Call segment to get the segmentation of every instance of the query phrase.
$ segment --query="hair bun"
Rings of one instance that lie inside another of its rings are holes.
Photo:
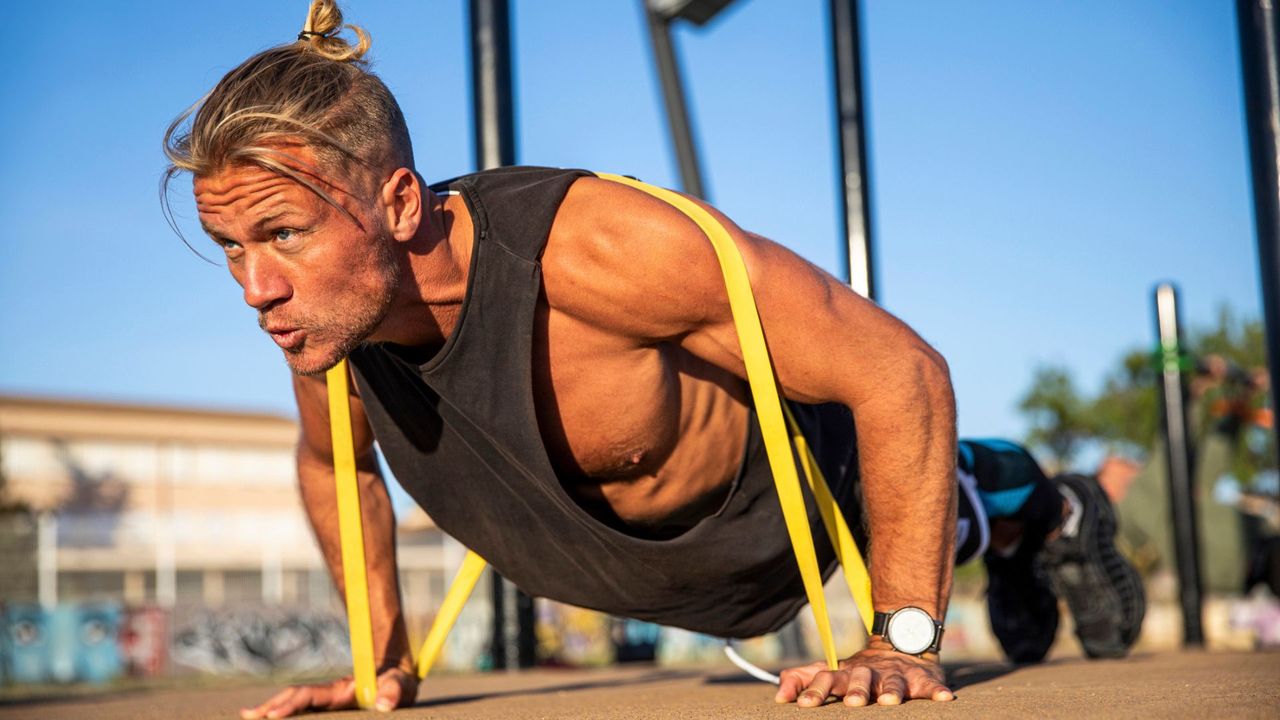
[[[335,0],[311,0],[303,30],[298,34],[298,42],[304,44],[304,47],[328,59],[339,62],[360,62],[372,43],[369,34],[361,27],[343,23],[343,15]],[[349,29],[357,36],[358,41],[354,46],[337,34],[344,28]]]

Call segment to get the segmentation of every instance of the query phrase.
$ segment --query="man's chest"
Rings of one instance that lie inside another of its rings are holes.
[[[571,491],[576,487],[587,500],[603,500],[623,519],[655,519],[728,482],[739,466],[745,436],[747,412],[743,382],[734,375],[698,359],[672,342],[641,346],[544,309],[535,325],[531,360],[534,403],[541,436],[560,478]]]

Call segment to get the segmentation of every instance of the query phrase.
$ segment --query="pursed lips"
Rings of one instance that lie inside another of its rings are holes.
[[[263,328],[281,348],[288,350],[298,345],[303,339],[304,331],[299,328],[294,328],[282,326],[264,326]]]

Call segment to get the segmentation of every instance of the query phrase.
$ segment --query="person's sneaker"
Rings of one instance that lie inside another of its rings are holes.
[[[1053,643],[1059,625],[1059,612],[1058,601],[1044,572],[1033,558],[1018,554],[1011,557],[1001,557],[989,552],[983,557],[988,576],[987,605],[991,627],[1008,659],[1015,663],[1035,663],[1042,660]]]
[[[1145,597],[1141,579],[1134,567],[1120,554],[1115,545],[1116,517],[1107,497],[1095,479],[1077,475],[1063,475],[1054,480],[1071,508],[1056,537],[1046,542],[1039,555],[1039,561],[1049,574],[1055,592],[1067,602],[1075,622],[1077,635],[1087,655],[1093,658],[1124,656],[1137,638],[1145,611]]]

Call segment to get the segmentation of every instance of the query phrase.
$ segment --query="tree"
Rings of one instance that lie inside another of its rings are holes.
[[[1117,367],[1106,376],[1102,390],[1094,397],[1083,397],[1077,390],[1070,371],[1063,367],[1038,367],[1019,407],[1031,426],[1025,438],[1027,445],[1047,452],[1060,469],[1068,467],[1081,448],[1091,443],[1142,450],[1151,448],[1161,432],[1156,358],[1152,352],[1137,347],[1122,354]],[[1259,320],[1240,320],[1228,307],[1222,307],[1211,327],[1191,329],[1185,342],[1190,350],[1187,372],[1192,378],[1193,427],[1230,426],[1246,433],[1246,442],[1236,443],[1232,472],[1246,484],[1261,470],[1275,465],[1274,435],[1264,429],[1259,411],[1267,396],[1265,389],[1265,337],[1263,325]]]
[[[1030,419],[1031,429],[1026,439],[1029,445],[1047,450],[1058,468],[1068,467],[1080,445],[1090,434],[1091,429],[1086,416],[1086,404],[1076,389],[1069,370],[1054,366],[1043,366],[1036,369],[1031,388],[1020,402],[1019,409]]]

